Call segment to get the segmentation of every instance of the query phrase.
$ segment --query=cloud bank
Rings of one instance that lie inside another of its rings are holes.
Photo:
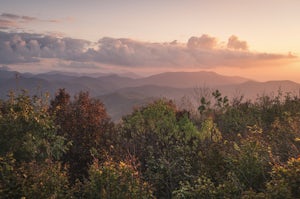
[[[57,38],[50,36],[38,34],[20,33],[12,33],[0,32],[0,63],[5,64],[13,64],[20,63],[37,62],[44,58],[56,58],[68,60],[74,60],[79,58],[83,53],[84,49],[88,46],[90,42],[83,40],[67,38]]]
[[[285,55],[281,54],[263,53],[254,52],[250,51],[247,42],[241,40],[236,36],[232,35],[228,40],[226,46],[216,38],[206,34],[199,37],[192,36],[186,43],[179,43],[175,41],[167,43],[157,43],[143,42],[130,39],[121,39],[105,37],[94,43],[84,40],[69,38],[63,38],[40,34],[18,33],[0,32],[0,64],[34,63],[43,61],[43,59],[59,59],[73,62],[74,68],[78,68],[81,63],[88,63],[92,66],[90,63],[102,64],[127,68],[166,68],[179,69],[192,68],[197,69],[223,67],[253,67],[264,64],[269,63],[273,64],[282,61],[288,61],[296,58],[290,54]],[[10,19],[20,19],[25,20],[26,16],[21,16],[6,14],[2,14],[0,20],[5,18]],[[33,17],[26,20],[35,20]],[[83,68],[87,64],[82,64]]]

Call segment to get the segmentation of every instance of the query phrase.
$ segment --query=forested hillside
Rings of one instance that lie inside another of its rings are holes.
[[[73,96],[64,89],[59,89],[53,98],[43,94],[33,96],[24,91],[18,94],[10,92],[7,98],[0,101],[0,198],[245,198],[300,198],[300,97],[295,95],[279,93],[273,96],[263,95],[255,101],[244,100],[241,95],[230,99],[217,90],[206,93],[198,98],[199,107],[179,106],[169,99],[158,99],[135,109],[127,115],[123,116],[120,122],[114,123],[109,116],[103,103],[98,99],[92,98],[88,92],[80,92]]]

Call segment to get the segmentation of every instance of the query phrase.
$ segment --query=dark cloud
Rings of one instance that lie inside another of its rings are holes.
[[[284,55],[280,54],[260,53],[255,53],[248,50],[247,42],[239,40],[236,36],[230,36],[227,47],[218,44],[217,39],[208,35],[203,35],[199,37],[191,37],[186,44],[176,42],[164,43],[153,43],[137,41],[130,39],[118,39],[106,37],[101,39],[95,44],[93,48],[90,47],[92,43],[85,40],[74,39],[70,38],[60,38],[47,35],[22,33],[10,33],[0,32],[0,64],[8,64],[19,63],[36,62],[44,58],[50,58],[62,60],[71,62],[64,67],[75,68],[87,67],[96,69],[100,63],[101,64],[131,68],[156,68],[166,68],[166,67],[182,69],[187,68],[207,68],[223,66],[242,67],[246,67],[259,65],[260,63],[273,62],[280,60],[289,60],[296,57],[291,54]]]
[[[0,29],[11,29],[20,28],[25,24],[23,23],[27,23],[37,19],[32,17],[26,16],[21,16],[9,13],[2,13],[0,16]]]
[[[22,18],[18,15],[17,15],[9,13],[2,13],[0,16],[4,18],[15,19],[17,19]]]
[[[9,21],[17,23],[18,22],[25,22],[36,21],[34,20],[39,21],[39,19],[34,17],[29,16],[25,16],[17,15],[9,13],[3,13],[0,15],[0,19]]]
[[[23,16],[21,17],[23,20],[30,21],[39,20],[37,18],[28,16]]]
[[[55,19],[45,20],[34,17],[28,16],[18,15],[10,13],[2,13],[0,16],[0,29],[6,29],[13,28],[11,29],[18,28],[23,28],[25,24],[27,24],[35,21],[45,23],[45,22],[52,23],[57,23],[61,22],[61,20]]]

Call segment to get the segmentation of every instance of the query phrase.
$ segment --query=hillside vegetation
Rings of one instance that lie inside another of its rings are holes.
[[[186,106],[177,106],[173,101],[166,99],[159,99],[136,108],[117,123],[112,122],[102,102],[90,96],[88,92],[80,92],[73,96],[63,89],[59,89],[53,98],[43,94],[33,96],[24,91],[18,94],[10,92],[7,98],[0,101],[0,198],[200,198],[300,198],[300,98],[294,95],[278,93],[274,96],[263,95],[255,101],[244,100],[240,95],[230,100],[219,91],[215,90],[198,97],[198,107]]]

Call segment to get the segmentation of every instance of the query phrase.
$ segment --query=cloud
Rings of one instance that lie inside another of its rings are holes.
[[[0,64],[12,64],[38,62],[44,59],[56,59],[70,62],[64,67],[73,68],[87,67],[95,69],[99,66],[112,66],[127,69],[133,68],[138,69],[146,68],[155,69],[167,68],[176,69],[198,69],[222,67],[252,67],[266,65],[273,65],[282,62],[288,62],[296,58],[291,54],[284,55],[282,54],[264,53],[252,52],[248,50],[248,45],[246,41],[242,41],[235,36],[231,36],[228,40],[227,46],[225,46],[214,37],[207,35],[203,35],[199,37],[192,37],[185,43],[172,42],[166,43],[154,43],[138,41],[130,39],[105,37],[94,43],[84,40],[38,34],[20,33],[12,33],[0,32]]]
[[[199,37],[191,37],[186,44],[178,44],[177,42],[165,43],[155,43],[141,42],[129,39],[125,39],[103,38],[98,41],[99,46],[98,50],[90,50],[85,53],[86,58],[91,61],[102,63],[125,66],[128,67],[163,67],[182,68],[187,67],[200,68],[207,68],[223,66],[242,67],[255,66],[256,64],[282,60],[291,59],[292,57],[288,55],[265,53],[256,53],[248,51],[248,46],[245,41],[241,41],[235,36],[230,36],[227,47],[222,47],[221,43],[219,44],[216,38],[205,34]]]
[[[28,16],[22,16],[9,13],[2,13],[0,16],[2,18],[6,18],[10,20],[17,20],[21,19],[27,21],[39,20],[37,18]]]
[[[243,41],[239,40],[237,36],[233,35],[230,37],[229,37],[227,45],[227,48],[237,50],[248,50],[248,45],[246,41]]]
[[[46,35],[39,34],[17,33],[12,33],[0,32],[0,63],[5,64],[23,63],[32,62],[38,62],[42,58],[56,58],[68,60],[74,60],[79,58],[83,53],[86,48],[90,42],[83,40],[67,38],[58,38]]]
[[[56,31],[46,31],[45,34],[46,35],[57,38],[62,38],[66,37],[66,34],[62,32]]]
[[[61,69],[73,69],[78,70],[82,69],[83,70],[100,69],[104,69],[104,68],[94,63],[84,62],[70,61],[72,62],[61,61],[57,63],[54,66]]]
[[[59,23],[63,21],[68,20],[68,18],[64,20],[55,19],[51,19],[45,20],[30,16],[16,15],[17,14],[7,13],[2,13],[0,16],[0,29],[14,29],[18,28],[20,29],[24,28],[25,25],[33,22],[50,23]]]
[[[0,29],[6,29],[14,27],[14,28],[18,27],[18,24],[14,21],[9,20],[5,19],[1,19],[0,17]]]
[[[14,14],[8,13],[2,13],[0,16],[4,18],[14,19],[18,19],[21,17],[19,16]]]
[[[47,20],[48,22],[55,23],[60,23],[61,21],[62,20],[54,19],[50,19],[52,20]]]
[[[33,21],[38,21],[40,20],[34,17],[27,16],[23,16],[9,13],[2,13],[0,16],[0,28],[2,29],[17,28],[21,28],[24,24],[29,23]]]
[[[21,18],[26,21],[32,21],[39,20],[37,18],[28,16],[22,16]]]
[[[175,53],[176,55],[177,48],[172,44],[150,43],[141,42],[129,39],[102,38],[98,42],[98,50],[90,50],[86,52],[86,56],[93,61],[105,63],[110,64],[120,65],[134,67],[150,65],[154,66],[163,63],[168,65],[172,62],[175,57],[171,58]]]
[[[10,68],[8,66],[4,65],[2,66],[0,66],[0,72],[1,70],[4,71],[10,71]]]
[[[187,47],[193,49],[212,49],[216,47],[217,45],[217,39],[206,34],[205,34],[200,37],[194,37],[194,36],[189,39],[187,43]]]

